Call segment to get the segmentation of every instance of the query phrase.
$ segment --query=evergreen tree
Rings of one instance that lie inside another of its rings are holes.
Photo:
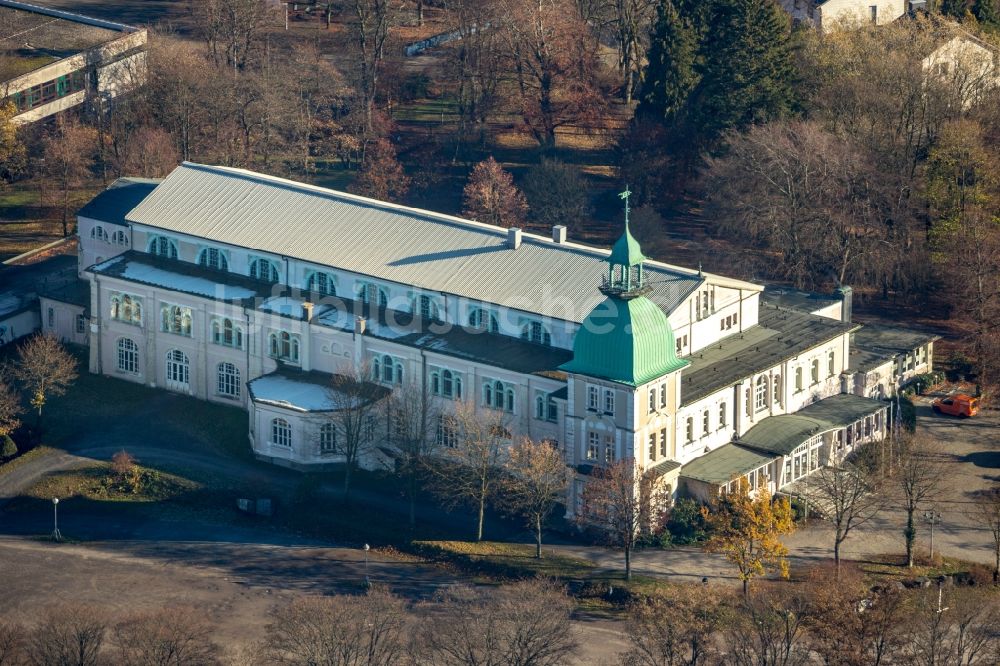
[[[678,12],[672,0],[661,0],[657,10],[657,19],[651,37],[651,42],[647,57],[648,62],[643,79],[644,83],[637,114],[661,120],[672,121],[685,104],[698,79],[695,69],[695,61],[698,50],[698,39],[694,26]]]
[[[941,2],[939,11],[944,15],[949,16],[960,20],[964,18],[969,8],[968,5],[968,0],[942,0]]]
[[[702,41],[699,57],[700,82],[689,99],[687,115],[698,130],[703,147],[710,147],[729,129],[741,129],[788,114],[793,106],[793,81],[794,71],[791,54],[789,17],[773,0],[715,0],[708,31]]]
[[[998,11],[997,0],[975,0],[972,9],[972,13],[980,24],[992,27],[1000,27],[1000,11]]]

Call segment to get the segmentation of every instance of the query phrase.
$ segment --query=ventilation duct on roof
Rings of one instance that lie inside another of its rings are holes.
[[[522,230],[519,228],[508,228],[508,237],[507,244],[512,249],[517,249],[520,247],[522,238]]]
[[[558,243],[565,243],[567,239],[567,230],[566,226],[562,225],[555,225],[552,229],[552,238],[553,242]]]

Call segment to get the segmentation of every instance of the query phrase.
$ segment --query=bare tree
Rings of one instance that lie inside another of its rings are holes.
[[[658,594],[639,601],[630,608],[626,629],[631,647],[619,657],[621,666],[700,666],[713,663],[718,653],[714,636],[724,626],[724,605],[729,601],[721,597],[716,590],[676,585],[661,590]]]
[[[345,368],[333,376],[326,393],[332,409],[325,416],[327,422],[323,426],[332,429],[333,450],[344,457],[344,500],[349,503],[352,475],[357,470],[361,460],[371,453],[377,444],[377,426],[381,408],[380,403],[388,394],[388,390],[371,381],[371,372],[365,363],[357,367]]]
[[[390,0],[350,0],[348,7],[353,14],[353,20],[349,26],[349,37],[354,48],[357,82],[366,121],[365,125],[367,132],[372,130],[372,113],[377,94],[391,26],[396,17]]]
[[[920,507],[937,499],[943,492],[943,481],[946,477],[940,458],[942,454],[939,444],[922,435],[914,435],[900,445],[902,449],[900,462],[895,471],[896,491],[906,513],[906,526],[903,531],[908,567],[914,566],[914,549],[917,532],[915,521],[915,514]]]
[[[563,590],[551,583],[539,580],[528,580],[507,585],[495,590],[465,587],[450,587],[438,594],[436,601],[440,604],[434,620],[427,624],[423,636],[423,663],[444,666],[481,666],[494,665],[517,666],[556,666],[570,663],[577,648],[577,638],[571,622],[573,603]]]
[[[385,403],[392,442],[400,454],[397,471],[404,479],[409,508],[409,523],[412,530],[416,524],[416,499],[422,475],[428,465],[433,465],[433,456],[439,445],[436,429],[440,415],[439,405],[428,393],[426,385],[405,384],[396,388]]]
[[[907,624],[909,631],[907,650],[903,654],[910,658],[910,662],[919,666],[942,666],[946,665],[975,666],[995,665],[1000,657],[1000,636],[996,631],[1000,618],[1000,606],[990,592],[952,587],[947,594],[932,588],[920,593]]]
[[[440,423],[443,444],[436,463],[429,468],[432,473],[430,487],[447,506],[472,505],[477,511],[476,540],[482,541],[486,507],[499,489],[502,467],[505,457],[505,443],[511,438],[506,426],[507,420],[503,412],[485,408],[477,410],[473,402],[462,402],[457,405],[453,416],[441,416]]]
[[[48,608],[40,621],[30,632],[27,639],[26,652],[29,662],[35,666],[99,666],[101,650],[103,646],[109,623],[104,611],[97,607],[64,603]]]
[[[77,379],[77,361],[52,334],[39,334],[30,338],[18,348],[18,359],[14,367],[14,373],[31,396],[30,404],[37,410],[37,425],[41,423],[42,410],[50,396],[57,396],[65,394],[68,388]]]
[[[503,22],[499,28],[506,43],[509,74],[516,82],[518,95],[516,99],[524,126],[543,149],[555,148],[556,129],[567,124],[593,122],[603,113],[605,105],[604,97],[598,93],[595,74],[597,69],[596,43],[571,0],[498,0]]]
[[[834,531],[834,559],[837,575],[839,575],[841,562],[841,547],[853,530],[864,525],[876,516],[884,504],[884,497],[878,492],[876,475],[863,467],[844,462],[839,466],[827,466],[808,478],[805,493],[811,503],[819,508]]]
[[[477,164],[472,171],[463,193],[464,215],[485,223],[505,227],[521,226],[525,219],[528,209],[527,201],[523,193],[514,186],[512,175],[505,170],[491,157]]]
[[[47,184],[42,191],[44,198],[56,204],[60,212],[64,237],[69,235],[69,216],[81,202],[79,190],[91,176],[91,170],[95,163],[97,144],[97,132],[91,128],[68,121],[60,121],[54,132],[45,136],[42,142],[44,165],[43,169]]]
[[[734,666],[804,666],[810,663],[809,651],[805,641],[805,623],[808,617],[808,606],[805,599],[796,590],[773,587],[759,590],[749,597],[745,597],[724,634],[724,639],[729,659],[725,662]]]
[[[993,578],[995,584],[1000,583],[1000,484],[988,490],[983,491],[975,495],[972,515],[989,530],[993,540],[994,565]]]
[[[524,518],[536,535],[536,558],[542,559],[542,529],[557,503],[565,500],[570,475],[561,452],[547,441],[535,442],[528,438],[524,438],[511,449],[505,467],[507,473],[502,484],[501,504],[513,513]]]
[[[22,663],[26,632],[25,628],[18,624],[4,622],[0,622],[0,666],[15,666]]]
[[[618,50],[618,67],[623,79],[623,95],[626,105],[631,104],[633,96],[640,82],[643,61],[653,18],[655,14],[656,0],[613,0],[613,20]]]
[[[174,606],[162,608],[155,611],[133,615],[113,626],[111,641],[117,653],[116,663],[122,666],[210,666],[219,663],[217,646],[212,639],[214,628],[205,614],[191,607]]]
[[[385,590],[375,587],[362,596],[337,595],[328,597],[308,596],[300,597],[275,613],[273,622],[268,629],[266,648],[270,663],[291,664],[305,666],[320,664],[328,666],[391,666],[404,663],[408,635],[411,630],[404,602]]]
[[[631,554],[640,536],[661,521],[661,517],[669,505],[669,499],[664,490],[653,475],[642,473],[635,461],[629,458],[604,466],[594,468],[582,491],[582,503],[576,518],[581,527],[595,530],[611,547],[623,551],[625,559],[625,579],[631,580]]]
[[[250,62],[259,47],[260,38],[270,13],[266,0],[203,0],[194,4],[196,24],[209,49],[212,58],[217,65],[226,65],[236,70],[245,68]]]

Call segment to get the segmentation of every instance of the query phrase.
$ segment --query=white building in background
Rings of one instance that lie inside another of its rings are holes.
[[[906,14],[913,3],[908,0],[780,0],[780,4],[791,16],[793,20],[813,26],[821,32],[829,32],[845,27],[850,27],[866,24],[883,25],[893,22]]]
[[[124,180],[97,196],[79,215],[80,267],[88,302],[53,295],[43,302],[43,328],[52,309],[53,332],[72,340],[84,313],[90,343],[90,371],[248,410],[251,445],[258,458],[303,468],[341,462],[324,413],[334,408],[329,391],[332,374],[363,366],[387,389],[408,385],[424,387],[443,408],[436,435],[444,447],[458,436],[447,413],[460,401],[503,412],[512,437],[527,436],[557,445],[577,474],[574,495],[594,468],[627,457],[677,492],[706,497],[741,478],[774,491],[847,454],[859,442],[881,438],[887,430],[887,403],[855,394],[869,383],[852,364],[851,335],[861,327],[849,320],[850,290],[838,296],[842,318],[816,315],[807,309],[762,303],[762,286],[646,259],[628,229],[610,252],[568,241],[562,226],[546,237],[378,201],[237,169],[184,163],[161,182]],[[386,423],[374,423],[370,434],[382,441],[368,466],[391,464],[392,448]],[[924,341],[929,368],[932,339]]]
[[[103,103],[142,84],[146,75],[147,30],[15,0],[0,0],[0,101],[11,101],[18,110],[12,121],[17,124],[30,123],[91,101]]]

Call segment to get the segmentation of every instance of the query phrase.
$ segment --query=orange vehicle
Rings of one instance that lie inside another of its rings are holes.
[[[963,418],[973,416],[977,414],[979,409],[979,399],[963,394],[955,394],[939,398],[932,403],[932,407],[935,413],[946,414]]]

